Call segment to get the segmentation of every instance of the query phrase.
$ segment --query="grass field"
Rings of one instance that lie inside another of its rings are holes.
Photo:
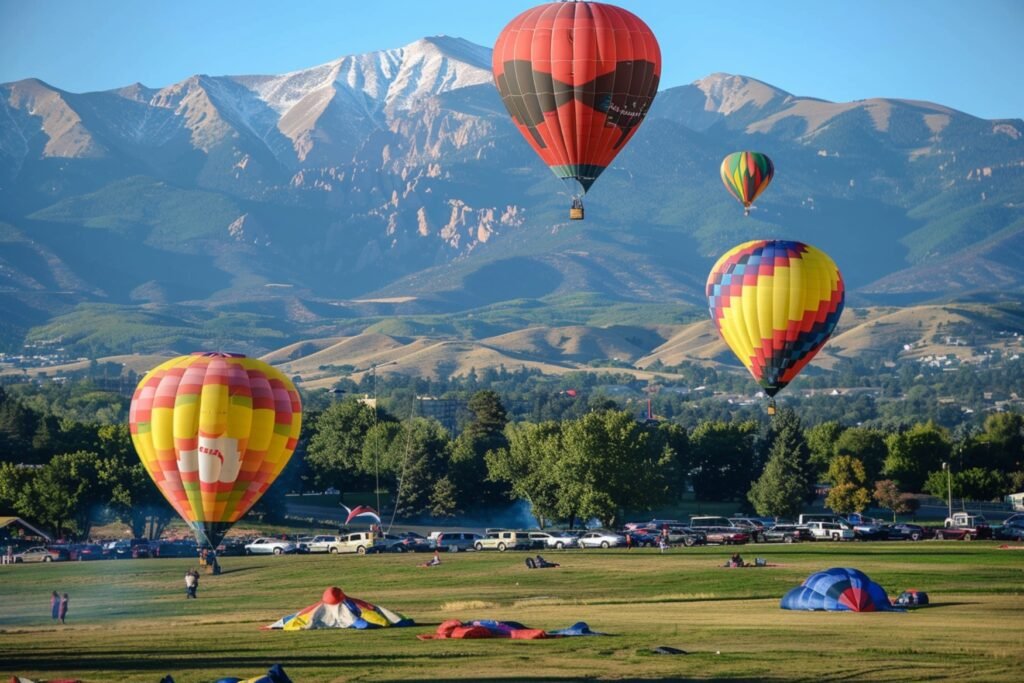
[[[743,547],[746,560],[760,555],[778,566],[753,569],[721,568],[730,551],[723,548],[587,551],[550,552],[549,558],[563,563],[560,569],[526,571],[522,553],[447,553],[440,568],[421,569],[425,555],[223,558],[224,575],[202,577],[198,600],[184,599],[183,576],[191,561],[168,559],[0,566],[0,673],[39,679],[74,677],[87,681],[156,681],[170,673],[177,683],[257,676],[279,661],[296,683],[311,681],[720,679],[724,680],[1019,681],[1024,667],[1024,551],[998,550],[995,543],[925,542],[921,543],[772,545]],[[910,587],[928,591],[934,605],[906,613],[816,613],[780,611],[778,598],[812,572],[834,566],[852,566],[863,570],[893,596]],[[407,615],[418,622],[413,628],[366,631],[261,632],[260,627],[314,602],[329,584]],[[557,629],[581,620],[612,637],[516,641],[419,641],[414,637],[451,618],[513,619],[534,628]],[[70,593],[68,624],[55,626],[48,617],[51,590]],[[686,656],[654,655],[649,650],[662,644],[688,651]]]

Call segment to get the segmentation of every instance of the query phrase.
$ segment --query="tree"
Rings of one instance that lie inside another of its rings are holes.
[[[548,521],[555,517],[561,492],[561,483],[558,477],[556,465],[562,451],[562,424],[554,421],[539,423],[512,423],[504,430],[509,446],[486,453],[486,461],[490,480],[508,483],[511,497],[525,500],[530,504],[532,512],[542,529]]]
[[[779,410],[772,422],[772,437],[766,464],[762,474],[750,488],[747,497],[759,515],[778,517],[786,516],[791,517],[796,516],[805,502],[813,497],[814,483],[810,476],[809,453],[798,418],[792,409]]]
[[[443,476],[435,482],[430,498],[430,514],[435,517],[448,517],[457,514],[458,510],[456,498],[456,489],[449,476]]]
[[[24,496],[19,501],[18,513],[51,527],[59,538],[67,532],[86,538],[90,532],[93,510],[106,504],[109,499],[109,493],[100,482],[100,459],[95,453],[84,451],[54,456],[31,480]]]
[[[1008,492],[1008,486],[1007,477],[999,471],[983,468],[970,468],[956,474],[960,487],[962,496],[967,499],[979,501],[990,501],[999,499]]]
[[[1006,472],[1024,469],[1024,415],[1016,413],[995,413],[986,418],[983,431],[976,440],[985,448],[984,461],[973,463],[979,466]]]
[[[700,423],[690,434],[690,450],[693,468],[691,479],[697,500],[740,500],[748,490],[758,470],[753,444],[756,427],[754,422],[732,423],[717,421]]]
[[[874,499],[883,507],[889,509],[893,512],[893,522],[896,522],[897,514],[906,514],[912,512],[910,503],[909,505],[907,500],[917,500],[915,499],[910,499],[903,493],[899,489],[896,483],[892,480],[880,480],[875,483]]]
[[[363,460],[363,454],[367,445],[380,447],[382,452],[384,445],[367,439],[367,434],[376,423],[386,421],[385,416],[376,414],[375,409],[353,399],[332,404],[314,421],[306,461],[316,486],[322,489],[332,488],[343,490],[359,483],[372,485],[376,473],[373,468],[367,469]]]
[[[825,502],[826,506],[839,514],[848,514],[852,512],[862,512],[869,504],[871,499],[870,494],[865,487],[866,479],[864,467],[860,460],[850,456],[840,455],[833,458],[826,476],[831,486]]]
[[[895,480],[902,489],[909,491],[921,491],[929,472],[939,471],[942,462],[948,462],[951,450],[950,444],[943,430],[930,422],[926,424],[918,424],[905,432],[891,434],[886,440],[889,453],[885,461],[883,473],[886,477]]]
[[[423,418],[413,418],[402,423],[397,433],[387,446],[380,463],[381,469],[396,485],[394,503],[396,515],[407,517],[430,513],[432,495],[437,481],[447,474],[447,466],[450,456],[450,439],[447,431],[436,421]]]
[[[472,419],[453,444],[449,469],[449,480],[457,500],[457,506],[465,508],[486,505],[504,497],[509,489],[505,484],[488,478],[488,469],[485,457],[488,452],[507,447],[508,443],[504,430],[508,422],[506,411],[497,393],[493,391],[479,391],[470,398],[468,406],[472,414]]]
[[[864,484],[868,484],[877,480],[883,469],[888,452],[884,433],[880,431],[863,427],[853,427],[844,431],[837,439],[834,446],[834,454],[851,456],[861,461],[865,472]]]
[[[846,429],[835,420],[818,423],[806,430],[805,435],[810,455],[809,462],[813,468],[817,479],[827,471],[829,463],[835,453],[836,442]]]
[[[622,509],[628,505],[636,509],[648,509],[667,500],[672,489],[670,475],[677,454],[662,440],[655,437],[629,414],[623,411],[609,410],[588,414],[564,425],[562,437],[564,452],[556,466],[562,490],[557,507],[561,517],[586,519],[595,517],[607,526],[614,526]]]
[[[505,442],[503,431],[508,423],[507,413],[499,395],[494,390],[485,390],[474,393],[468,402],[467,406],[473,417],[463,432],[475,439],[492,439],[501,447]]]

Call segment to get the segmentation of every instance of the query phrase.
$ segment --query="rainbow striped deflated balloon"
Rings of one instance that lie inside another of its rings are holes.
[[[736,246],[723,255],[710,271],[706,286],[710,314],[722,338],[760,384],[768,396],[773,396],[793,379],[821,348],[835,329],[844,305],[844,285],[841,275],[831,257],[814,247],[795,241],[757,240]]]
[[[294,451],[301,427],[301,402],[293,383],[279,371],[260,360],[234,354],[196,353],[167,361],[146,374],[137,387],[131,403],[129,421],[133,444],[149,475],[172,506],[192,528],[200,545],[216,547],[228,528],[250,509],[284,468]]]

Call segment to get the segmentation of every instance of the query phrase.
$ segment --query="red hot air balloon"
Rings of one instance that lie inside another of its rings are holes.
[[[558,177],[571,183],[574,197],[570,218],[583,219],[582,197],[633,135],[649,109],[657,92],[661,70],[660,48],[650,28],[634,14],[615,6],[596,2],[551,2],[525,11],[510,22],[499,35],[492,54],[494,79],[505,105],[522,135]]]

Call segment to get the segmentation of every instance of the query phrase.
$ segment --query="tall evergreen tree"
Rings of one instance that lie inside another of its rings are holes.
[[[485,458],[488,452],[506,448],[509,443],[503,431],[508,423],[507,413],[497,392],[486,390],[477,392],[469,399],[468,406],[472,417],[453,445],[448,481],[458,502],[457,507],[469,508],[493,503],[504,498],[509,489],[507,484],[488,478],[488,470]]]
[[[810,475],[809,450],[804,437],[799,418],[792,409],[783,408],[773,418],[771,428],[772,443],[769,449],[768,461],[760,478],[749,488],[748,499],[759,515],[777,517],[792,517],[797,515],[805,503],[814,499],[814,482]]]

